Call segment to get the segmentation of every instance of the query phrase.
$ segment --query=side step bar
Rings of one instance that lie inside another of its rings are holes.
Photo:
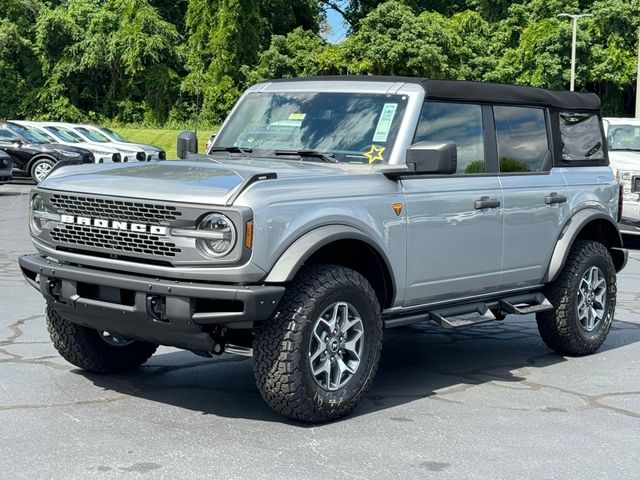
[[[491,300],[431,309],[427,309],[418,313],[383,318],[385,328],[403,326],[423,321],[430,320],[445,328],[459,328],[504,319],[504,314],[524,315],[553,309],[553,305],[549,301],[541,292],[534,292]]]

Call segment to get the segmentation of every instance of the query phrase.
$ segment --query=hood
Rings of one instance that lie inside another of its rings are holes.
[[[157,153],[161,151],[163,151],[164,150],[160,148],[153,145],[147,144],[132,143],[128,143],[129,146],[130,144],[133,148],[137,148],[141,149],[147,153]]]
[[[179,161],[158,161],[129,164],[102,164],[71,166],[57,169],[38,185],[42,188],[72,192],[176,202],[215,204],[226,204],[236,191],[242,187],[245,181],[258,174],[276,173],[278,179],[297,177],[311,177],[349,174],[353,166],[287,161],[265,159],[239,158],[230,159],[225,162],[205,157]],[[363,174],[363,168],[359,167],[358,172]]]
[[[86,149],[64,144],[53,143],[39,144],[32,144],[34,143],[25,145],[25,146],[32,150],[36,150],[42,152],[51,152],[57,150],[72,152],[78,153],[82,155],[92,153]]]
[[[122,142],[116,142],[110,141],[108,142],[98,142],[97,145],[102,145],[109,146],[113,148],[116,148],[121,151],[133,151],[137,152],[144,151],[142,148],[135,144]]]
[[[634,151],[610,150],[609,153],[610,166],[615,170],[640,171],[640,151]]]
[[[76,144],[77,147],[83,148],[89,150],[93,152],[98,152],[96,151],[111,153],[119,153],[120,150],[108,144],[100,144],[84,142],[81,142]]]

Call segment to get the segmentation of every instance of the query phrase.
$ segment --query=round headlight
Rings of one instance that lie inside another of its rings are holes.
[[[45,207],[42,198],[39,194],[35,194],[31,199],[30,206],[30,224],[31,232],[35,235],[39,235],[42,231],[41,218],[37,217],[35,212],[45,212]]]
[[[219,213],[212,213],[203,218],[196,229],[205,234],[197,240],[198,247],[202,253],[208,256],[216,258],[224,256],[231,252],[235,245],[237,236],[235,227],[229,218]]]

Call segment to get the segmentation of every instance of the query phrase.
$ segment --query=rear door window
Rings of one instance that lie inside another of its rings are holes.
[[[539,108],[504,106],[494,106],[494,113],[495,128],[500,172],[506,173],[519,172],[536,172],[549,170],[551,166],[551,159],[549,148],[546,118],[544,108]]]
[[[562,144],[562,159],[567,162],[576,161],[604,160],[603,140],[599,117],[594,113],[559,112],[559,121]]]

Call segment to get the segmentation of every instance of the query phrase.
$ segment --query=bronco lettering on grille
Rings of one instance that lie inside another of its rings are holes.
[[[122,221],[112,221],[101,219],[95,219],[86,217],[67,215],[61,215],[61,222],[67,224],[73,224],[103,228],[141,233],[148,233],[156,235],[167,235],[168,231],[167,227],[124,222]]]

